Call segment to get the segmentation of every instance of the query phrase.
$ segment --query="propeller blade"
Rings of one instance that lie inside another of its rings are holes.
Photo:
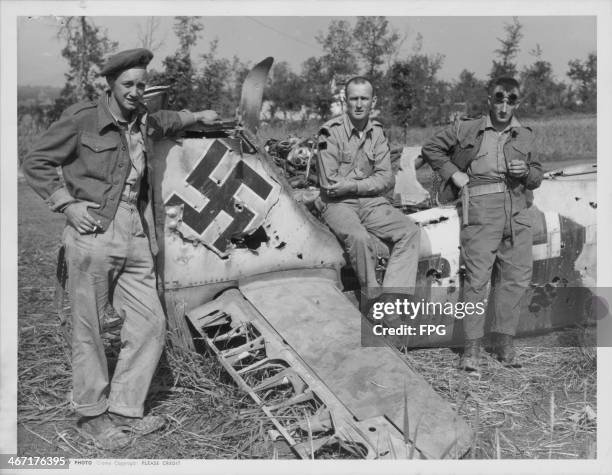
[[[268,57],[253,67],[246,77],[242,87],[241,98],[239,108],[239,120],[246,129],[255,134],[259,125],[259,118],[263,97],[263,93],[269,71],[274,61],[273,57]]]

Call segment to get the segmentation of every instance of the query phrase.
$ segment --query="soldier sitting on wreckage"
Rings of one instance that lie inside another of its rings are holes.
[[[70,107],[43,135],[24,160],[23,171],[30,185],[49,205],[53,211],[66,214],[67,222],[63,237],[66,253],[72,316],[72,333],[73,405],[81,418],[77,426],[104,449],[117,449],[130,443],[129,433],[146,434],[163,427],[164,417],[150,414],[143,417],[145,399],[165,342],[165,317],[157,292],[153,261],[156,250],[150,188],[147,183],[149,140],[173,133],[196,122],[211,123],[218,119],[215,111],[187,112],[161,111],[148,115],[142,101],[146,79],[146,67],[154,55],[146,49],[122,51],[110,58],[101,73],[107,80],[110,90],[97,101],[81,102]],[[110,382],[100,329],[104,311],[108,299],[125,319],[121,333],[121,348],[114,373]],[[65,184],[61,183],[56,170],[61,165]]]
[[[317,171],[321,192],[317,205],[323,219],[345,247],[351,264],[358,277],[363,299],[371,300],[385,293],[385,298],[395,294],[414,295],[419,251],[420,228],[398,209],[393,207],[384,195],[394,184],[394,178],[391,168],[389,145],[380,122],[370,118],[370,113],[376,102],[373,86],[369,80],[363,77],[352,77],[345,86],[346,110],[344,114],[325,123],[319,131]],[[393,245],[382,287],[376,280],[376,270],[377,258],[371,234]]]

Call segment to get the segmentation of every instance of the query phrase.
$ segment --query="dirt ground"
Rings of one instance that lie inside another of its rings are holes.
[[[18,325],[19,329],[18,368],[18,454],[23,455],[49,455],[82,458],[292,458],[293,454],[280,446],[269,443],[265,435],[270,424],[253,403],[236,388],[217,363],[209,357],[169,348],[164,357],[147,403],[153,413],[165,413],[171,423],[165,431],[136,441],[127,448],[114,453],[101,451],[77,433],[74,427],[77,418],[69,406],[70,384],[70,365],[54,302],[56,257],[63,225],[63,216],[49,212],[45,204],[21,181],[18,190],[19,225],[18,236]],[[448,349],[421,350],[408,353],[405,357],[409,365],[421,373],[446,400],[471,424],[475,435],[469,457],[483,459],[508,458],[595,458],[597,395],[596,362],[593,353],[581,348],[561,348],[548,345],[544,346],[536,339],[519,346],[519,355],[525,363],[523,369],[505,369],[491,357],[486,357],[480,377],[467,377],[455,369],[459,355]],[[342,454],[326,454],[332,458],[342,458]]]

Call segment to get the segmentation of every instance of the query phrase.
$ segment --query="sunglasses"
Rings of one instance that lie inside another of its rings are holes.
[[[517,104],[518,100],[518,95],[512,93],[508,95],[507,95],[502,92],[496,92],[493,96],[494,102],[497,104],[502,104],[506,100],[508,105],[513,106]]]

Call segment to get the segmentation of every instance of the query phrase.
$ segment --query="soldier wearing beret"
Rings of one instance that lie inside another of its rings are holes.
[[[23,172],[29,183],[54,211],[65,214],[67,223],[63,235],[68,270],[72,317],[73,406],[81,417],[78,427],[104,449],[115,449],[129,444],[129,432],[145,434],[161,428],[165,421],[162,416],[144,415],[144,402],[164,345],[165,335],[165,317],[157,292],[153,257],[157,250],[153,218],[148,159],[152,140],[173,133],[196,122],[210,123],[219,119],[214,111],[189,112],[161,111],[149,115],[142,101],[146,80],[146,68],[154,54],[144,48],[120,52],[110,58],[101,72],[108,82],[109,91],[96,102],[80,102],[70,107],[41,137],[23,161]],[[108,300],[125,320],[121,331],[121,348],[114,373],[110,381],[100,329],[104,307]],[[58,176],[57,166],[62,168],[63,183]]]
[[[393,207],[385,197],[385,193],[394,186],[394,177],[391,169],[389,145],[380,122],[369,118],[376,101],[372,84],[365,77],[353,77],[345,85],[346,113],[325,123],[319,133],[318,173],[321,186],[321,213],[325,221],[345,247],[362,289],[362,296],[371,299],[379,297],[382,292],[413,294],[418,263],[420,232],[418,226],[399,210]],[[370,239],[370,233],[393,245],[382,288],[376,278],[376,256]]]
[[[459,121],[436,134],[423,146],[422,156],[445,181],[442,194],[449,196],[461,189],[469,196],[467,222],[463,222],[460,235],[462,260],[465,266],[464,301],[475,303],[487,301],[488,284],[493,274],[497,276],[493,283],[494,301],[490,331],[497,335],[496,350],[499,361],[508,366],[519,366],[513,343],[521,308],[521,301],[531,279],[532,269],[532,235],[530,219],[527,209],[532,200],[532,190],[538,187],[542,180],[542,167],[535,157],[534,135],[531,129],[520,124],[514,113],[520,105],[519,83],[514,78],[500,77],[491,82],[488,101],[489,113],[480,118]],[[472,314],[463,319],[465,342],[460,367],[467,371],[477,371],[485,327],[485,315]]]

